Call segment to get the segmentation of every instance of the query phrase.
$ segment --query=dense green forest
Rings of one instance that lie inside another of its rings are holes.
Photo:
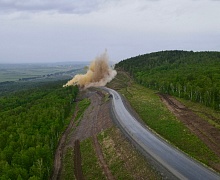
[[[78,92],[78,88],[72,86],[64,88],[62,86],[66,81],[54,81],[35,84],[37,82],[26,82],[30,84],[25,86],[14,86],[14,83],[4,83],[0,84],[0,91],[5,93],[0,93],[0,179],[47,179],[50,177],[53,164],[54,153],[60,136],[69,122],[75,105],[74,100]],[[16,87],[20,89],[11,91],[9,87]]]
[[[139,83],[143,85],[152,89],[158,90],[160,92],[165,93],[190,100],[196,102],[198,102],[215,109],[220,111],[220,52],[204,52],[182,51],[174,50],[176,51],[164,51],[141,55],[124,60],[116,64],[116,69],[120,69],[129,72],[132,77]]]

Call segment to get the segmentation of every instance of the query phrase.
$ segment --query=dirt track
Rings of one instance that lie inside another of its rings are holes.
[[[74,171],[76,178],[77,179],[84,180],[83,172],[82,169],[81,164],[82,160],[81,159],[80,144],[79,140],[76,140],[74,144],[75,144],[74,147],[74,167],[77,167],[73,170],[76,170]]]
[[[89,137],[93,137],[94,148],[100,162],[100,165],[103,169],[103,171],[108,179],[113,179],[113,177],[107,165],[104,160],[101,149],[98,142],[96,135],[100,132],[112,126],[112,122],[109,111],[110,102],[104,101],[104,97],[105,95],[93,89],[94,90],[87,90],[86,95],[86,97],[90,99],[91,103],[84,113],[83,117],[80,120],[80,122],[78,126],[77,125],[78,122],[74,122],[74,118],[76,117],[77,110],[75,113],[71,121],[71,122],[66,130],[63,134],[59,142],[59,144],[56,152],[54,166],[53,175],[51,179],[55,180],[60,179],[60,175],[62,168],[62,160],[67,150],[70,146],[73,150],[75,145],[76,140],[80,142],[81,141]],[[74,126],[76,130],[72,131],[72,129]],[[67,136],[68,138],[70,140],[67,140]]]
[[[59,179],[61,169],[62,165],[62,158],[65,145],[65,142],[67,137],[71,130],[72,127],[73,129],[74,125],[75,127],[74,120],[77,114],[78,110],[77,111],[77,107],[76,105],[76,109],[74,114],[69,125],[65,131],[62,135],[62,136],[58,144],[58,145],[55,155],[54,160],[54,164],[53,173],[51,179],[54,180]]]
[[[195,134],[211,149],[212,149],[214,153],[220,157],[220,133],[219,129],[218,129],[197,115],[191,110],[187,108],[178,101],[169,95],[159,94],[159,95],[161,99],[172,113],[180,120]],[[220,165],[216,163],[215,167],[219,172],[220,170]]]
[[[102,92],[93,89],[91,90],[87,90],[86,95],[90,100],[91,104],[84,113],[84,116],[80,120],[79,126],[76,126],[78,122],[74,122],[74,119],[77,113],[77,109],[67,129],[64,133],[60,141],[56,152],[53,175],[51,179],[60,179],[60,173],[62,169],[62,159],[68,147],[74,148],[76,139],[77,140],[81,141],[89,137],[92,137],[95,151],[99,160],[100,167],[102,167],[104,173],[107,179],[114,179],[103,157],[102,149],[97,139],[97,134],[113,125],[110,114],[110,101],[106,101],[105,96]],[[180,120],[194,133],[203,141],[220,157],[220,144],[219,146],[220,138],[220,134],[219,130],[201,118],[196,115],[195,113],[188,109],[179,102],[170,96],[159,94],[161,100],[165,103],[169,110],[173,112],[178,119]],[[216,170],[220,171],[220,165],[216,163],[215,168]],[[132,112],[137,116],[137,113]],[[75,127],[74,131],[71,130]]]

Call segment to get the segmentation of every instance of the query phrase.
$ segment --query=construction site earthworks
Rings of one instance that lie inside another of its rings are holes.
[[[82,89],[77,99],[75,110],[69,125],[60,139],[55,155],[53,173],[50,179],[168,179],[169,177],[161,171],[152,161],[149,157],[145,157],[136,149],[125,135],[121,131],[114,119],[111,112],[111,98],[109,94],[100,88],[91,87],[86,89]],[[158,107],[160,112],[160,119],[167,117],[182,124],[183,130],[178,134],[185,133],[190,134],[188,138],[190,141],[191,134],[201,141],[204,146],[204,151],[207,151],[208,155],[204,154],[205,158],[200,158],[201,154],[194,156],[192,152],[185,152],[194,158],[198,159],[218,172],[220,172],[220,149],[219,145],[220,139],[219,121],[219,116],[211,114],[185,106],[181,102],[170,96],[163,94],[152,92],[153,99],[149,100],[149,97],[143,97],[144,91],[150,96],[149,90],[134,83],[132,79],[124,72],[118,72],[116,78],[107,85],[120,92],[127,107],[133,115],[137,119],[148,128],[149,128],[155,133],[181,149],[176,143],[163,135],[164,127],[162,131],[158,130],[151,125],[151,121],[145,120],[145,115],[139,105],[143,107],[152,105]],[[155,117],[150,114],[146,118],[150,119]],[[204,114],[204,118],[198,114]]]

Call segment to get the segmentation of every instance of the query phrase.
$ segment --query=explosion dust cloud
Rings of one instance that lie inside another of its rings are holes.
[[[75,75],[75,77],[71,80],[67,82],[64,86],[78,85],[82,88],[87,88],[93,86],[104,86],[109,82],[116,76],[117,72],[110,67],[108,63],[108,57],[107,52],[104,52],[104,53],[97,57],[96,58],[94,61],[92,61],[88,69],[86,74],[81,74]]]

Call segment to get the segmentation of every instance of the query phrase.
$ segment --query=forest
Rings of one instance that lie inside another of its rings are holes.
[[[78,87],[74,86],[63,88],[62,86],[66,81],[52,81],[48,82],[26,82],[30,85],[22,86],[15,86],[16,83],[8,82],[0,84],[0,91],[5,92],[0,94],[0,174],[0,179],[30,179],[34,180],[41,179],[49,179],[52,172],[54,154],[56,149],[59,138],[61,134],[69,123],[72,114],[74,110],[75,104],[74,100],[78,92]],[[18,88],[13,90],[10,89],[16,87]]]
[[[183,51],[175,50],[173,51],[164,51],[156,52],[148,54],[141,55],[124,60],[116,64],[115,68],[119,70],[123,70],[128,72],[138,83],[152,89],[157,90],[162,93],[173,95],[177,97],[186,99],[194,102],[198,102],[214,109],[220,110],[220,52],[203,52]]]

